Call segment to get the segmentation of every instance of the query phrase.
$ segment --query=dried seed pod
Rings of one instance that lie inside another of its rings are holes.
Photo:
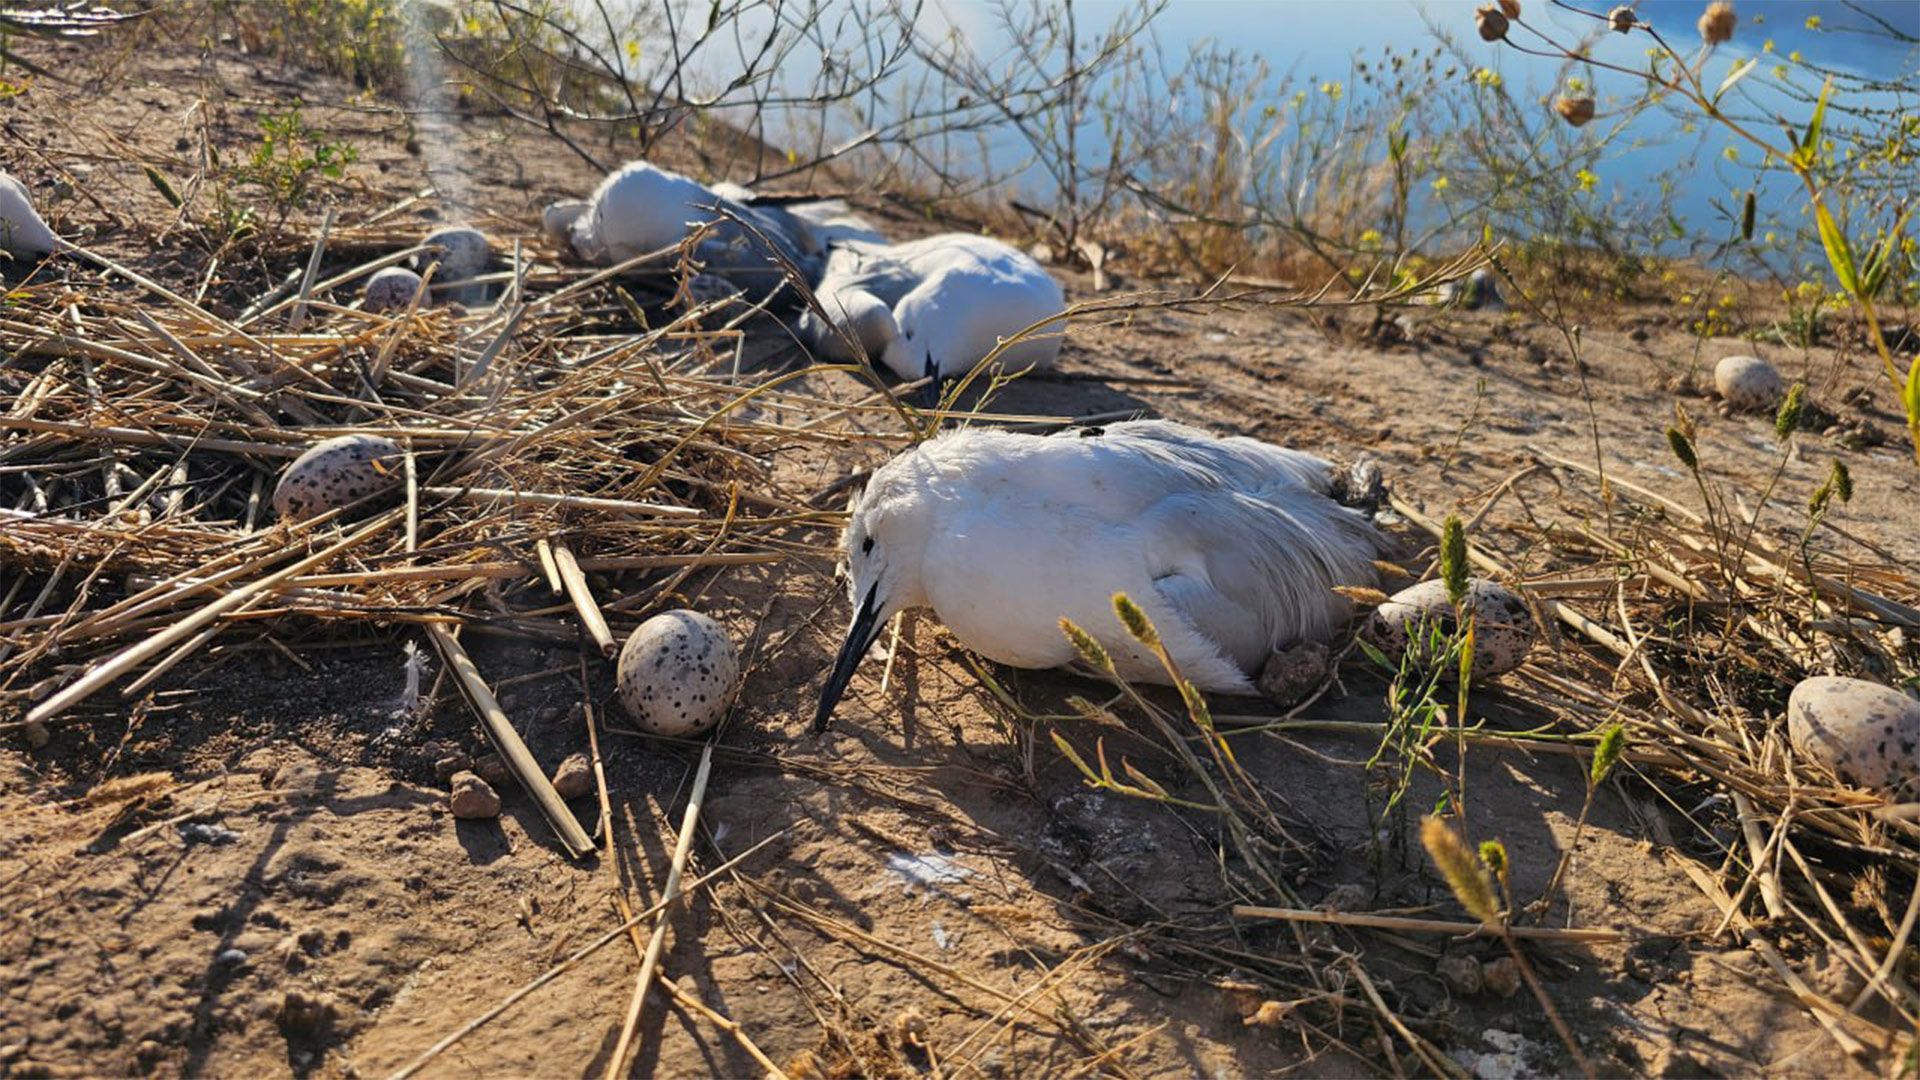
[[[1485,5],[1476,10],[1475,18],[1477,30],[1483,41],[1494,42],[1502,40],[1506,37],[1509,27],[1509,19],[1500,9],[1492,5]]]
[[[1568,124],[1576,128],[1584,126],[1595,117],[1595,103],[1592,97],[1581,97],[1577,98],[1561,97],[1555,101],[1555,110]]]
[[[1698,21],[1698,28],[1704,42],[1711,47],[1730,40],[1737,24],[1737,18],[1733,5],[1725,0],[1717,0],[1707,8]]]
[[[1628,33],[1636,26],[1637,22],[1634,13],[1630,7],[1622,5],[1616,7],[1609,12],[1608,19],[1611,29],[1622,34]]]

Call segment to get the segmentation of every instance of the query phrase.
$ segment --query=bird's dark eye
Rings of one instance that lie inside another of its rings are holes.
[[[874,547],[875,542],[873,537],[869,536],[862,541],[862,548],[863,554],[870,554]]]

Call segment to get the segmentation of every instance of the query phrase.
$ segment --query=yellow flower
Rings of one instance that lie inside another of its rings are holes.
[[[1807,29],[1816,31],[1820,29],[1822,24],[1822,18],[1818,15],[1811,15],[1806,18],[1805,25]]]
[[[1432,190],[1437,194],[1445,191],[1449,188],[1450,183],[1447,177],[1442,176],[1434,179],[1431,183]]]
[[[1319,88],[1321,93],[1336,101],[1340,100],[1344,93],[1344,87],[1340,82],[1334,81],[1321,83]]]
[[[1737,145],[1728,145],[1723,150],[1723,157],[1730,162],[1737,162],[1739,159],[1739,153]]]
[[[1578,190],[1582,192],[1591,192],[1595,190],[1599,177],[1588,169],[1582,168],[1575,174],[1578,185]]]

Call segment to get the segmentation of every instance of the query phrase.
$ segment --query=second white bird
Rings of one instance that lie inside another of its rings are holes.
[[[880,467],[857,500],[844,539],[854,617],[822,696],[814,725],[822,729],[863,655],[891,616],[907,608],[929,607],[966,647],[1016,668],[1067,665],[1076,655],[1058,625],[1064,616],[1094,635],[1129,680],[1163,682],[1167,677],[1158,659],[1127,634],[1111,608],[1113,593],[1125,592],[1145,609],[1184,676],[1206,691],[1253,695],[1253,677],[1273,651],[1303,639],[1326,639],[1346,616],[1347,603],[1332,587],[1376,584],[1375,560],[1386,541],[1365,516],[1332,497],[1333,466],[1314,456],[1242,437],[1222,438],[1166,421],[1139,421],[1042,437],[980,428],[958,430],[925,443]]]

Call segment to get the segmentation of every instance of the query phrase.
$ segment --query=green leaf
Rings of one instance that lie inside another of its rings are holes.
[[[1759,56],[1753,56],[1743,63],[1735,66],[1723,81],[1715,92],[1712,99],[1713,103],[1717,105],[1721,98],[1736,84],[1758,66]]]
[[[1822,199],[1816,198],[1813,202],[1819,232],[1830,264],[1841,286],[1851,295],[1857,298],[1862,295],[1851,246],[1845,234],[1838,226]]]
[[[1910,422],[1920,420],[1920,357],[1916,357],[1910,368],[1903,394],[1903,400]]]
[[[1828,77],[1824,85],[1803,137],[1799,142],[1794,158],[1804,168],[1810,168],[1818,154],[1827,106],[1833,87],[1832,77]]]

